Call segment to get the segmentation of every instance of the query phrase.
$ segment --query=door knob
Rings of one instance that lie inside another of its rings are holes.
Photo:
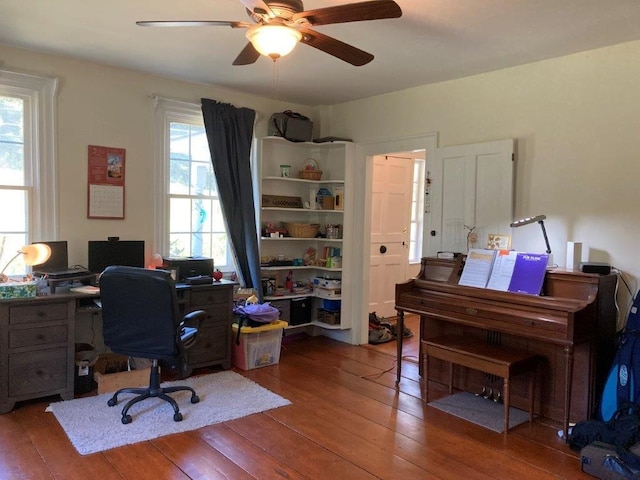
[[[381,254],[382,254],[386,253],[387,249],[387,247],[383,245],[381,246],[380,246],[379,250]]]

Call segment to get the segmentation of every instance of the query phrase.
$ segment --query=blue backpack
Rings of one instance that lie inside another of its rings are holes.
[[[600,418],[605,421],[610,420],[618,409],[624,405],[640,403],[640,292],[636,296],[631,307],[626,326],[618,336],[616,352],[611,369],[604,386],[600,403],[599,414]]]

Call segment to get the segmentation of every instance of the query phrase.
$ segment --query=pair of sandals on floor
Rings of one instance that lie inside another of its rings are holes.
[[[369,315],[369,344],[382,344],[396,339],[398,335],[398,326],[379,318],[375,312],[371,312]],[[413,332],[405,326],[403,326],[403,337],[406,338],[413,336]]]

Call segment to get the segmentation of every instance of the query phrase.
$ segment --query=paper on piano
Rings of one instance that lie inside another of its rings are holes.
[[[502,291],[508,291],[512,278],[518,252],[506,250],[498,250],[490,276],[489,280],[486,287],[490,289]]]
[[[461,285],[485,288],[490,277],[493,266],[496,250],[484,249],[470,249],[466,258],[465,264],[458,284]]]

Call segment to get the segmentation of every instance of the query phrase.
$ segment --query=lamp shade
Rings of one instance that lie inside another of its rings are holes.
[[[261,54],[275,59],[289,54],[301,39],[302,35],[297,29],[283,25],[258,25],[249,29],[246,34],[247,39],[251,42],[254,48]]]
[[[45,262],[50,258],[51,254],[51,249],[48,245],[40,243],[36,243],[30,245],[24,246],[21,250],[25,264],[28,266],[32,266],[41,264]]]
[[[26,266],[32,266],[41,264],[47,261],[51,255],[51,248],[45,244],[38,243],[34,244],[23,246],[9,261],[0,272],[0,283],[8,281],[8,277],[4,273],[7,268],[21,255]]]

